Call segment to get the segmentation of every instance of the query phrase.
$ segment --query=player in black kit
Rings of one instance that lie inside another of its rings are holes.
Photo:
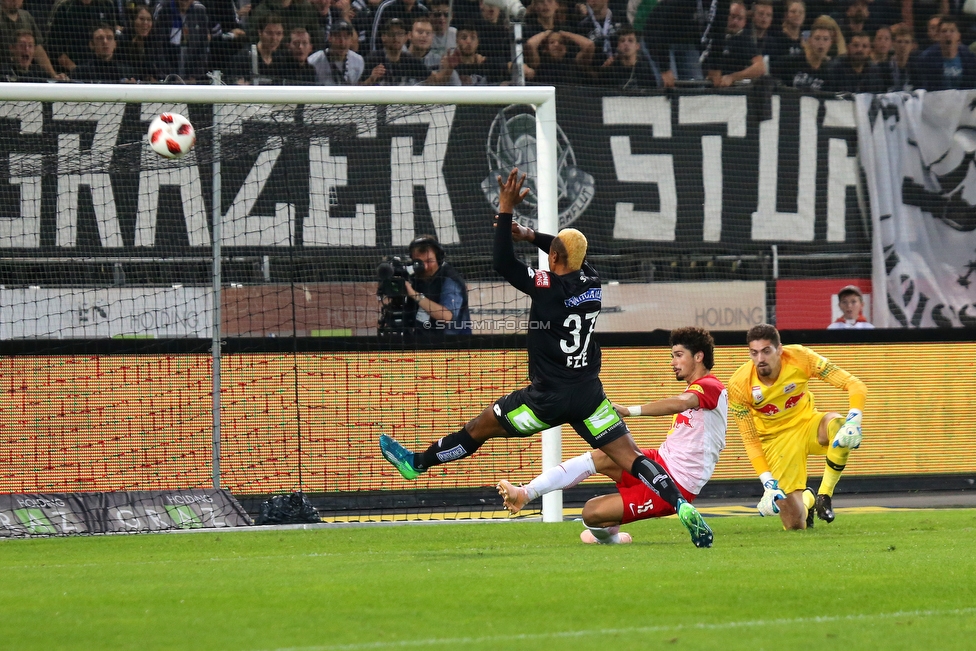
[[[600,350],[592,335],[601,307],[602,292],[600,281],[592,267],[584,260],[587,244],[585,236],[576,229],[565,229],[555,236],[535,232],[512,221],[512,211],[529,192],[521,188],[526,177],[513,168],[506,181],[498,177],[500,190],[493,259],[494,267],[511,285],[532,297],[528,343],[530,385],[501,398],[458,431],[434,442],[423,453],[411,453],[390,436],[380,435],[380,451],[405,479],[414,479],[430,467],[470,456],[488,439],[499,437],[526,437],[555,426],[569,423],[588,444],[603,451],[618,465],[627,469],[673,506],[697,547],[711,547],[714,534],[694,507],[683,498],[664,468],[641,454],[628,429],[607,398],[599,378],[601,361]],[[513,241],[531,241],[548,254],[550,271],[531,269],[515,257]]]

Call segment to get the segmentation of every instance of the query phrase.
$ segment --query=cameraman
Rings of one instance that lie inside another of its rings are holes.
[[[418,330],[441,332],[447,335],[468,335],[472,334],[468,304],[467,288],[463,278],[451,265],[444,260],[445,252],[433,235],[422,235],[410,243],[409,252],[412,259],[423,264],[423,270],[417,272],[413,285],[409,282],[405,283],[407,294],[419,307],[416,318]]]

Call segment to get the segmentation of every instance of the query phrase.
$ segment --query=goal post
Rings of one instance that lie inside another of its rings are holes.
[[[223,403],[221,387],[225,377],[221,367],[221,350],[229,335],[222,329],[229,317],[220,313],[230,299],[222,296],[222,288],[235,287],[233,279],[221,273],[223,266],[230,261],[227,242],[237,242],[226,221],[227,188],[221,180],[227,176],[221,166],[230,156],[239,155],[239,151],[229,152],[222,126],[234,118],[226,113],[228,105],[234,105],[237,112],[247,114],[249,107],[295,105],[327,107],[332,106],[381,106],[496,105],[501,107],[514,105],[531,106],[535,113],[534,153],[536,174],[534,190],[539,231],[556,233],[559,227],[559,191],[557,177],[559,163],[555,89],[550,87],[305,87],[205,85],[193,86],[157,85],[45,84],[0,83],[0,119],[21,120],[21,133],[36,132],[37,127],[25,128],[25,115],[35,110],[23,105],[38,103],[62,108],[74,104],[143,105],[141,117],[145,120],[146,106],[151,105],[160,110],[171,110],[171,106],[192,105],[213,105],[212,125],[209,130],[198,128],[198,137],[209,139],[210,147],[205,154],[200,152],[197,165],[210,165],[210,234],[198,239],[189,231],[191,219],[187,217],[190,248],[208,239],[210,246],[209,311],[210,336],[205,338],[201,331],[179,331],[178,338],[210,339],[211,423],[208,477],[214,488],[227,488],[228,469],[220,467],[228,459],[221,451],[222,420],[229,407]],[[90,192],[100,236],[105,222],[98,201],[127,203],[135,213],[135,198],[120,198],[118,189],[113,190],[108,175],[82,170],[71,177],[73,195],[76,206],[78,189]],[[258,193],[271,174],[265,168],[273,167],[276,157],[281,156],[281,141],[270,138],[265,146],[269,150],[259,152],[253,168],[259,178],[251,184],[251,174],[244,182],[251,192]],[[51,201],[50,190],[54,185],[49,179],[43,179],[30,186],[24,181],[20,187],[20,202],[22,206],[34,199],[49,215]],[[542,434],[542,469],[559,464],[562,449],[560,428],[555,428]],[[40,163],[43,157],[11,152],[9,182],[12,186],[16,178],[29,176],[15,171],[32,164],[50,169],[54,163]],[[199,196],[187,197],[188,190],[180,193],[184,213],[203,205],[207,179],[192,178],[192,188]],[[561,494],[553,493],[543,499],[543,520],[548,521],[562,520]],[[249,238],[247,251],[255,250],[254,256],[233,264],[250,264],[251,258],[261,261],[266,234],[270,240],[282,237],[277,230],[273,233],[254,235],[253,241],[261,243],[253,247]],[[67,334],[65,330],[51,331],[39,337],[59,340],[86,336],[82,327]],[[87,156],[89,146],[94,153],[99,144],[100,133],[97,127],[93,145],[83,135],[76,149],[82,157]],[[140,246],[141,238],[153,237],[139,234],[145,210],[142,204],[146,198],[140,194],[134,246]],[[169,251],[143,265],[147,266],[171,264],[180,259],[178,254]],[[246,212],[258,200],[256,196],[245,197],[245,189],[235,190],[242,202],[240,210]],[[119,268],[127,259],[116,250],[102,260]],[[184,291],[183,282],[172,282],[167,276],[158,278],[158,285],[171,285],[174,292]],[[93,261],[97,258],[89,251],[83,252],[79,247],[73,261]],[[0,244],[17,255],[23,245],[22,239]],[[74,242],[63,238],[59,229],[54,247],[74,246]],[[258,480],[248,484],[250,490],[258,490],[273,483]],[[298,467],[299,486],[301,485],[302,453],[299,440]],[[76,120],[95,120],[97,111],[89,111]],[[33,318],[40,320],[43,307],[31,307]],[[137,296],[124,299],[140,305],[149,299]],[[18,333],[12,337],[31,339],[33,330]],[[197,228],[207,231],[206,217],[197,220]],[[124,333],[107,336],[125,339],[140,336]],[[43,198],[29,194],[35,187],[39,196],[42,186],[47,193]],[[292,282],[291,292],[302,291],[302,283]],[[539,266],[547,267],[547,256],[539,254]],[[48,260],[33,250],[30,254],[37,261]],[[124,491],[127,485],[119,484],[107,488]],[[263,255],[263,268],[267,279],[267,255]],[[298,351],[296,347],[285,346],[281,349],[288,352]],[[51,120],[50,111],[41,118],[33,114],[39,120]],[[294,209],[279,204],[277,208],[287,212]],[[283,237],[288,241],[292,237],[285,228]],[[58,167],[60,179],[69,175]],[[44,228],[40,228],[38,239],[44,239]],[[326,160],[323,165],[337,165],[333,160]],[[164,163],[176,170],[179,163]],[[172,171],[173,179],[180,178],[177,171]],[[141,145],[143,161],[147,148]],[[324,200],[334,200],[334,192]],[[60,211],[62,198],[56,199]],[[87,350],[83,345],[72,350]],[[131,156],[126,160],[136,160],[139,156]],[[393,244],[398,244],[394,231]],[[195,370],[188,375],[198,377]],[[63,158],[59,148],[58,161]],[[302,391],[296,386],[296,396]],[[88,162],[97,155],[92,153]],[[151,276],[145,283],[151,284]],[[128,144],[138,145],[134,140]],[[153,192],[160,193],[157,186]]]

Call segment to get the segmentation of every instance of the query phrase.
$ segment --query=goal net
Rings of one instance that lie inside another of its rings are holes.
[[[570,224],[588,235],[589,256],[604,280],[604,307],[597,327],[608,395],[630,401],[668,395],[676,386],[644,360],[642,347],[667,344],[659,331],[689,325],[739,333],[766,320],[784,329],[826,328],[838,288],[870,279],[870,232],[860,180],[852,100],[758,87],[705,92],[695,89],[646,94],[579,88],[322,88],[1,84],[0,97],[0,361],[5,392],[0,408],[0,493],[225,488],[252,511],[266,495],[303,490],[331,518],[504,516],[492,487],[502,477],[521,482],[585,448],[576,436],[549,435],[490,443],[472,459],[436,468],[406,483],[380,456],[376,437],[383,432],[420,451],[526,381],[527,301],[491,269],[492,217],[497,203],[497,176],[518,165],[533,191],[517,218],[550,233]],[[422,331],[404,296],[411,242],[430,235],[466,285],[471,336]],[[197,130],[197,147],[176,162],[158,157],[146,142],[146,125],[163,110],[187,115]],[[727,454],[715,474],[724,479],[752,476],[741,455]],[[658,424],[634,423],[640,443],[655,446],[665,433]],[[523,260],[538,266],[538,250],[518,244]],[[546,512],[558,514],[558,496],[551,495]]]
[[[83,86],[3,84],[0,88],[0,286],[0,342],[4,398],[0,413],[3,444],[0,493],[50,493],[225,488],[250,508],[268,494],[299,491],[314,495],[320,512],[335,519],[500,516],[491,486],[502,476],[535,474],[543,465],[540,438],[493,443],[462,469],[445,465],[408,484],[378,453],[377,437],[384,432],[417,449],[450,432],[527,379],[524,338],[529,303],[491,270],[492,217],[497,200],[496,176],[516,166],[528,173],[532,197],[520,209],[519,220],[555,232],[561,185],[552,88],[327,88]],[[467,285],[472,337],[425,331],[401,318],[412,240],[431,235]],[[179,160],[156,156],[146,141],[146,127],[161,111],[185,114],[197,130],[196,148]],[[519,254],[538,267],[538,250],[519,244]]]

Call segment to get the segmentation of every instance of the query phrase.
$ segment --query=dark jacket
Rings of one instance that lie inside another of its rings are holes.
[[[644,27],[644,38],[650,57],[662,72],[670,69],[669,54],[672,47],[693,47],[703,52],[711,42],[724,36],[730,2],[726,0],[702,0],[701,5],[695,0],[660,0],[650,13]]]
[[[856,72],[850,62],[849,57],[845,55],[833,60],[827,70],[825,89],[830,92],[869,93],[883,92],[886,90],[877,66],[871,62],[867,62],[860,73]]]
[[[77,65],[94,57],[89,45],[94,28],[104,23],[115,26],[119,22],[115,5],[109,0],[94,0],[87,5],[78,0],[68,0],[55,6],[52,15],[49,34],[45,46],[50,58],[56,66],[60,54],[66,54]]]
[[[930,91],[941,90],[952,88],[969,89],[976,88],[976,56],[967,49],[964,45],[960,44],[958,54],[962,68],[962,73],[956,85],[949,85],[943,74],[943,64],[944,60],[940,45],[934,45],[928,48],[919,58],[918,68],[919,78],[915,88],[923,88]]]
[[[195,0],[189,7],[185,16],[181,16],[176,0],[164,0],[156,7],[153,30],[150,37],[160,53],[160,67],[163,75],[176,74],[185,80],[204,77],[209,68],[209,44],[210,24],[207,11],[203,4]],[[171,31],[182,28],[183,34],[180,46],[171,43]]]
[[[143,44],[133,42],[129,35],[123,34],[119,39],[115,57],[120,62],[128,67],[132,76],[139,81],[145,82],[162,81],[166,76],[159,67],[159,60],[158,45],[153,41],[151,34]]]
[[[72,80],[94,83],[105,83],[116,84],[134,78],[131,70],[124,64],[114,58],[110,60],[92,59],[81,64],[71,74]]]
[[[445,280],[449,279],[453,281],[461,288],[462,302],[460,307],[453,316],[452,327],[447,327],[443,330],[444,334],[471,334],[470,322],[471,318],[468,303],[468,294],[466,284],[462,276],[448,262],[443,262],[431,279],[415,279],[412,284],[417,291],[423,294],[433,302],[443,305],[442,291]]]

